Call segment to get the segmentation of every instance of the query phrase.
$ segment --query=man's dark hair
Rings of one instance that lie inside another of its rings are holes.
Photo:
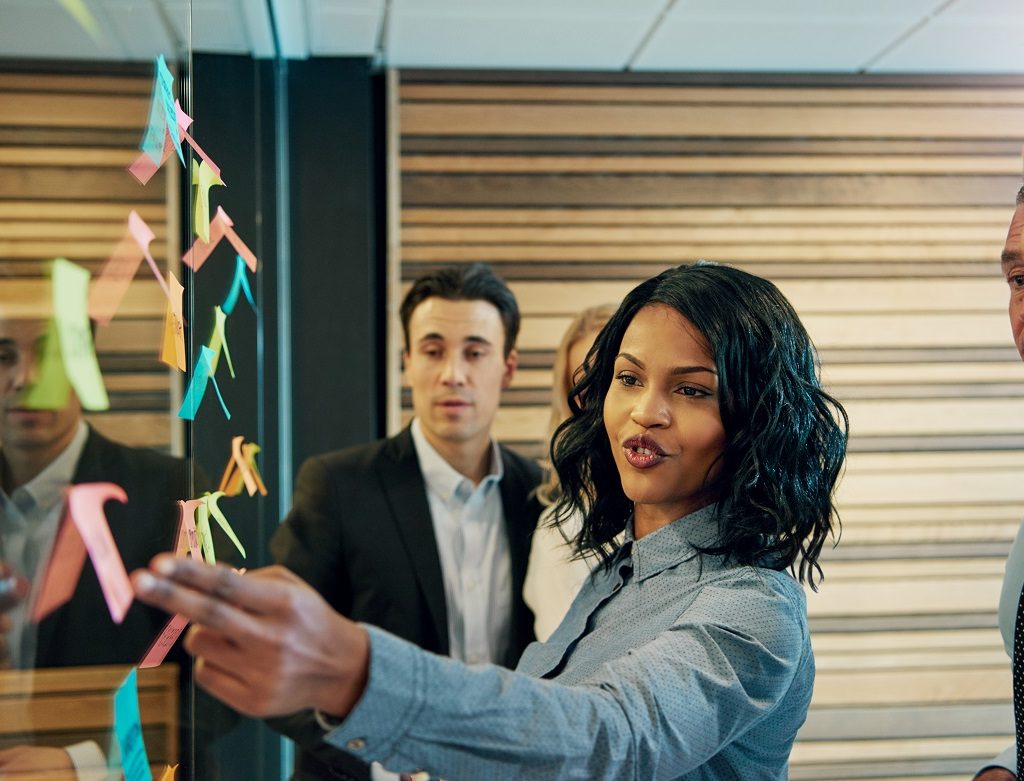
[[[487,265],[480,262],[467,265],[455,265],[441,268],[426,274],[417,279],[402,301],[400,312],[406,351],[410,350],[409,324],[413,311],[425,300],[434,297],[455,301],[468,301],[481,300],[490,303],[497,309],[503,323],[505,340],[504,353],[506,358],[515,346],[520,324],[520,314],[516,300],[508,285]]]
[[[1017,194],[1016,199],[1016,204],[1020,204],[1024,203],[1024,185],[1022,185]]]
[[[572,416],[555,431],[550,454],[563,491],[555,511],[559,524],[575,515],[585,520],[574,542],[578,554],[597,553],[607,564],[632,512],[632,503],[624,493],[603,420],[603,409],[624,333],[637,312],[652,304],[668,305],[692,323],[705,339],[719,378],[718,402],[726,439],[716,476],[705,475],[705,485],[717,499],[718,540],[700,552],[744,564],[791,570],[814,588],[821,571],[817,558],[838,517],[832,496],[845,456],[848,422],[844,408],[821,387],[816,350],[792,306],[773,283],[730,266],[701,262],[670,269],[634,288],[599,334],[584,363],[583,378],[568,392]]]

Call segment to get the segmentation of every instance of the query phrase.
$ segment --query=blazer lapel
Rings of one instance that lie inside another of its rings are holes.
[[[442,572],[426,491],[409,427],[387,442],[376,469],[381,482],[380,488],[391,510],[392,515],[419,583],[438,637],[441,641],[444,655],[448,653],[448,622]]]

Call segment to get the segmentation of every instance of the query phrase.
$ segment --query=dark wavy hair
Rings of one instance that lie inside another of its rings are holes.
[[[726,443],[711,491],[717,498],[718,538],[715,544],[699,551],[742,564],[790,570],[814,589],[823,575],[817,559],[830,532],[838,539],[838,515],[832,498],[844,462],[849,420],[841,404],[821,387],[817,353],[795,310],[772,282],[732,267],[702,261],[670,269],[633,288],[598,336],[586,360],[582,378],[569,392],[570,417],[555,431],[550,452],[563,491],[555,509],[556,522],[563,523],[575,512],[585,518],[574,544],[578,555],[597,554],[607,565],[633,509],[623,490],[603,421],[603,408],[623,336],[636,313],[652,303],[670,306],[690,321],[704,337],[718,372],[718,398]]]

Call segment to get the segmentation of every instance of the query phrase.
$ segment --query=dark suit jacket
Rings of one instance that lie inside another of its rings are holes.
[[[297,477],[292,509],[270,542],[274,559],[310,583],[336,610],[356,621],[373,624],[433,652],[446,655],[449,651],[447,612],[440,562],[424,483],[409,427],[395,437],[311,458],[304,463]],[[510,628],[510,651],[504,663],[512,668],[526,646],[533,640],[533,616],[521,597],[531,538],[541,508],[532,493],[542,477],[538,465],[501,447],[504,472],[500,485],[511,563],[513,601]],[[322,732],[299,719],[275,725],[307,748],[315,748],[322,758],[331,754],[315,746]],[[346,776],[303,751],[296,760],[296,778],[342,778]]]
[[[205,478],[198,474],[198,489],[190,485],[188,464],[184,460],[114,442],[91,429],[71,483],[110,482],[122,486],[129,500],[124,504],[113,500],[103,505],[109,526],[128,573],[147,564],[157,553],[173,550],[179,515],[176,499],[186,499],[206,489]],[[36,668],[112,664],[137,665],[170,616],[135,599],[120,626],[112,621],[92,562],[87,558],[72,599],[45,618],[38,627]],[[180,729],[181,743],[179,778],[216,778],[220,774],[211,756],[202,750],[216,737],[233,727],[238,715],[202,692],[198,692],[194,712],[191,703],[191,660],[178,641],[164,660],[179,666],[181,717]],[[217,553],[230,560],[229,541],[217,528],[215,532]],[[195,776],[190,764],[193,727],[197,741]]]

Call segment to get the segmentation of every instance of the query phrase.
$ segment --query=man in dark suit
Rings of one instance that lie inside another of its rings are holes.
[[[112,621],[92,562],[87,559],[71,599],[35,625],[28,616],[31,600],[41,581],[64,509],[64,490],[71,484],[111,481],[126,490],[128,503],[108,502],[103,509],[126,569],[144,565],[158,552],[173,550],[179,514],[176,500],[194,496],[187,462],[144,449],[128,447],[103,437],[83,421],[80,402],[72,389],[63,407],[33,410],[25,406],[25,393],[36,377],[36,362],[47,337],[47,320],[36,317],[11,317],[0,308],[0,561],[33,584],[33,593],[5,616],[7,665],[22,669],[114,664],[138,664],[168,619],[168,615],[135,600],[120,626]],[[60,748],[24,746],[0,752],[0,775],[31,770],[53,772],[75,766],[81,774],[89,767],[106,763],[97,745],[89,743]],[[191,664],[178,643],[166,660],[180,665],[183,695],[187,695]],[[206,726],[215,713],[224,728],[231,722],[224,709],[207,700],[210,710],[202,719]],[[193,713],[183,707],[183,735],[189,735]]]
[[[404,370],[411,389],[415,419],[395,437],[312,458],[299,469],[292,509],[270,543],[274,558],[314,586],[335,609],[353,619],[377,625],[428,650],[473,663],[493,662],[512,667],[533,636],[532,615],[521,598],[530,540],[540,508],[532,493],[542,476],[537,465],[492,441],[491,430],[502,390],[509,386],[517,365],[518,308],[511,290],[485,265],[477,264],[442,269],[417,279],[403,301]],[[360,777],[358,770],[339,771],[345,757],[318,744],[323,731],[310,714],[301,714],[278,726],[301,744],[295,779]]]

